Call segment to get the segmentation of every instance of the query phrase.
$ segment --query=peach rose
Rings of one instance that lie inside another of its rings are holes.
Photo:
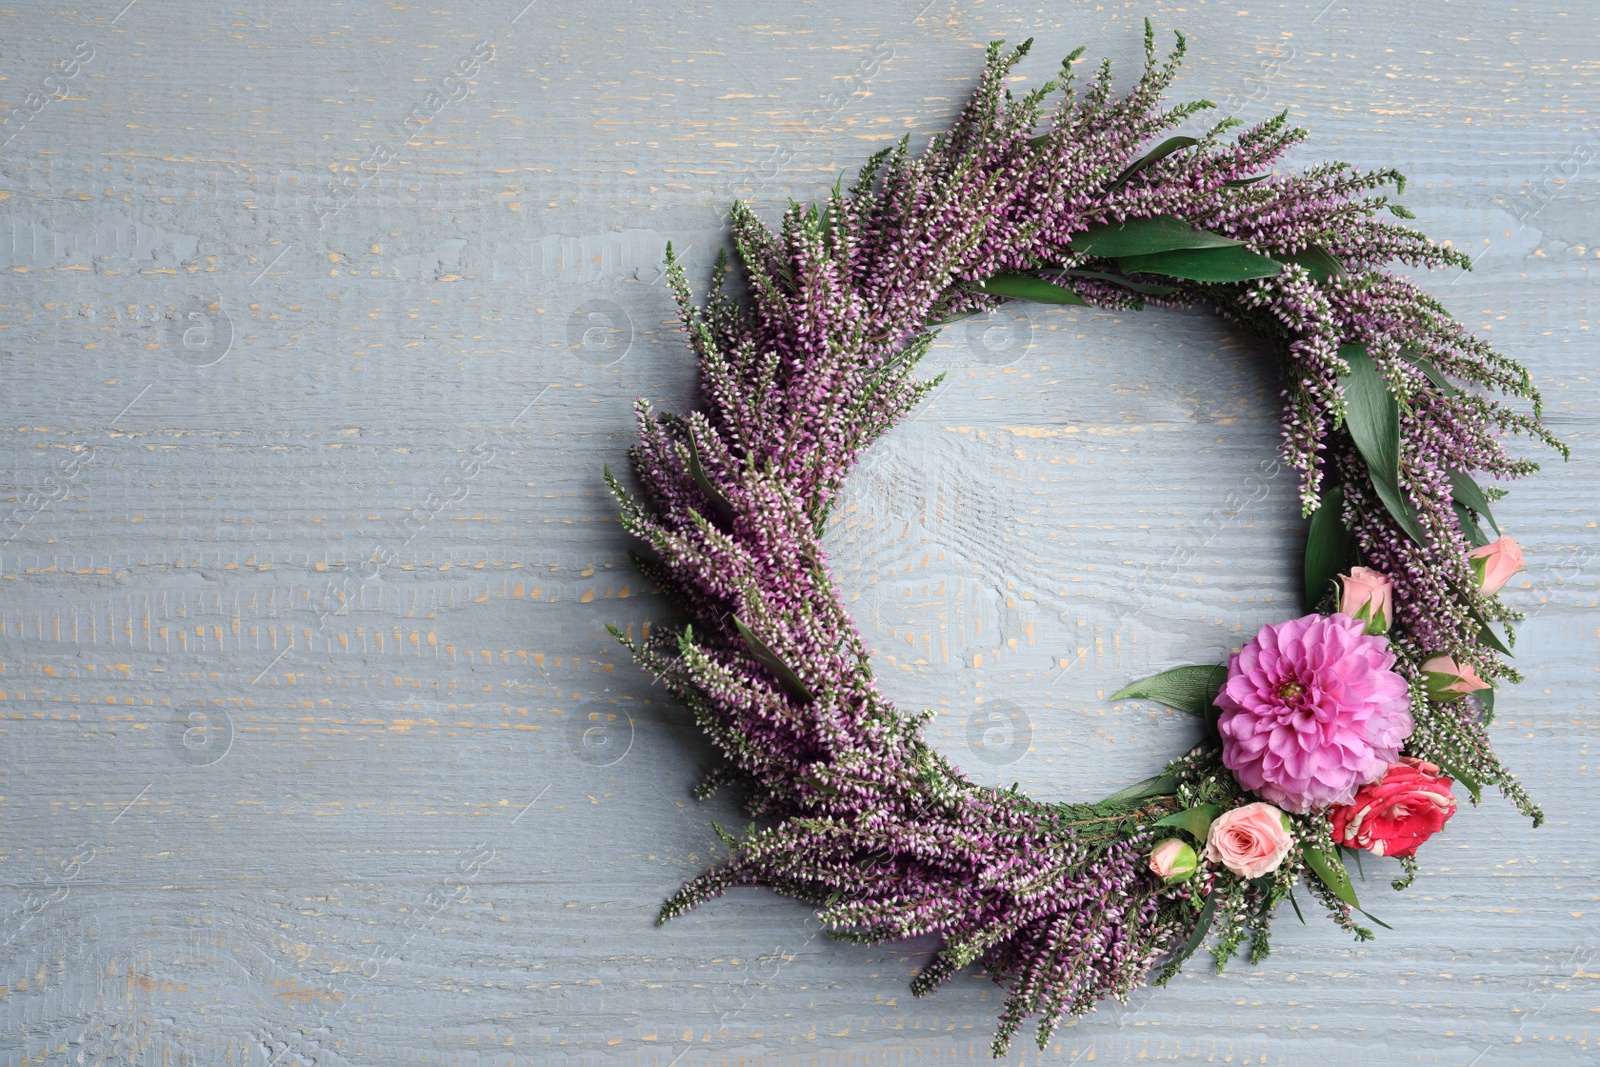
[[[1487,595],[1495,594],[1502,589],[1513,575],[1523,567],[1523,556],[1519,544],[1513,538],[1502,536],[1492,544],[1475,549],[1470,554],[1470,562],[1479,579],[1481,591]]]
[[[1422,666],[1429,693],[1435,700],[1450,701],[1477,691],[1492,688],[1476,672],[1471,664],[1459,664],[1449,655],[1436,655],[1426,660]]]
[[[1205,858],[1219,863],[1242,878],[1253,879],[1275,871],[1289,852],[1293,840],[1286,827],[1287,817],[1277,808],[1265,802],[1254,802],[1225,812],[1212,822],[1207,837]]]
[[[1392,598],[1393,582],[1383,573],[1368,567],[1354,566],[1348,575],[1339,575],[1342,586],[1340,612],[1367,623],[1364,633],[1379,636],[1387,631],[1393,616]]]

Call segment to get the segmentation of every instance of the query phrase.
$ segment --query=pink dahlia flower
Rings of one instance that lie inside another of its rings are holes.
[[[1395,661],[1385,638],[1364,635],[1365,623],[1342,613],[1329,616],[1315,614],[1266,626],[1229,661],[1228,678],[1217,698],[1224,762],[1243,787],[1293,813],[1303,813],[1325,805],[1350,803],[1359,787],[1382,777],[1413,729],[1406,681],[1391,669]]]

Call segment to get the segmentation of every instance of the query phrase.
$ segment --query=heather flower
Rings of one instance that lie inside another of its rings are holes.
[[[1230,660],[1227,680],[1217,698],[1223,761],[1243,787],[1295,814],[1350,801],[1360,786],[1381,776],[1413,729],[1406,681],[1392,669],[1395,659],[1384,638],[1365,635],[1363,623],[1344,614],[1312,615],[1266,626]]]

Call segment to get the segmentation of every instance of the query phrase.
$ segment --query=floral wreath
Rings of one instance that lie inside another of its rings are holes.
[[[685,614],[682,624],[617,638],[686,705],[726,758],[695,791],[738,785],[756,823],[740,837],[716,827],[731,855],[666,901],[663,922],[737,886],[763,885],[813,904],[833,937],[863,943],[938,934],[944,943],[912,983],[920,996],[974,963],[1008,989],[993,1048],[998,1056],[1030,1015],[1043,1048],[1061,1017],[1128,994],[1158,963],[1160,985],[1212,934],[1219,969],[1249,938],[1252,962],[1267,954],[1270,918],[1299,882],[1356,939],[1371,939],[1343,855],[1395,856],[1411,884],[1418,847],[1456,812],[1455,783],[1477,801],[1483,786],[1496,785],[1537,827],[1543,814],[1492,752],[1487,735],[1497,683],[1521,680],[1506,660],[1516,618],[1495,596],[1522,564],[1515,541],[1483,533],[1501,489],[1481,489],[1474,478],[1514,479],[1537,468],[1505,454],[1499,438],[1514,431],[1567,451],[1539,421],[1539,398],[1526,370],[1471,335],[1430,295],[1382,269],[1387,262],[1469,268],[1468,258],[1379,215],[1414,216],[1375,191],[1404,177],[1331,162],[1292,174],[1265,170],[1307,135],[1280,115],[1225,140],[1236,120],[1140,149],[1211,102],[1160,106],[1185,47],[1158,61],[1148,23],[1144,74],[1126,96],[1113,97],[1108,61],[1081,95],[1071,89],[1073,52],[1057,80],[1015,99],[1004,81],[1028,49],[991,46],[979,87],[952,127],[913,157],[908,138],[870,158],[853,186],[810,208],[793,203],[774,234],[744,204],[733,205],[732,234],[749,283],[743,302],[723,292],[724,256],[706,307],[698,309],[669,245],[668,272],[701,373],[702,408],[679,418],[638,403],[639,441],[630,454],[648,504],[606,473],[625,527],[651,548],[634,561]],[[938,384],[911,377],[940,327],[1012,299],[1119,309],[1204,304],[1271,341],[1283,361],[1283,458],[1301,475],[1308,615],[1266,626],[1224,665],[1182,667],[1127,687],[1112,699],[1151,699],[1200,717],[1204,739],[1157,775],[1095,803],[1047,803],[973,783],[919,735],[933,713],[902,713],[876,687],[866,647],[826,569],[819,538],[852,463]],[[1491,391],[1533,402],[1528,415],[1485,396]],[[1060,87],[1065,98],[1039,133],[1045,98]]]

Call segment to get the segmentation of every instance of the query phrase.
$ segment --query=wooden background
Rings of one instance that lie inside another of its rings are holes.
[[[1502,695],[1496,745],[1550,814],[1535,833],[1498,797],[1455,818],[1408,894],[1387,890],[1392,864],[1372,863],[1361,893],[1395,931],[1357,946],[1320,918],[1280,915],[1269,961],[1205,969],[1064,1027],[1042,1055],[1022,1040],[1005,1063],[1568,1064],[1600,1062],[1600,933],[1594,759],[1600,395],[1593,369],[1597,27],[1594,5],[1459,0],[1053,4],[918,0],[885,3],[354,3],[107,0],[75,8],[23,0],[0,13],[0,376],[0,933],[0,1057],[6,1065],[966,1064],[983,1062],[1000,997],[977,975],[919,1002],[906,987],[931,942],[862,949],[830,943],[802,906],[742,890],[664,929],[651,923],[661,898],[720,854],[710,820],[738,821],[729,803],[688,798],[709,754],[685,715],[620,654],[603,625],[638,628],[665,611],[630,570],[600,468],[623,463],[636,394],[682,409],[694,379],[659,269],[669,239],[703,281],[736,197],[774,219],[788,197],[811,199],[880,144],[941,129],[969,90],[989,39],[1038,37],[1026,78],[1042,81],[1078,43],[1132,77],[1144,15],[1194,42],[1178,91],[1254,121],[1287,107],[1315,136],[1295,157],[1403,167],[1420,226],[1476,256],[1476,270],[1425,279],[1462,320],[1530,367],[1575,458],[1526,481],[1497,511],[1531,561],[1509,598],[1530,613],[1517,650],[1529,680]],[[1301,529],[1290,477],[1274,465],[1276,390],[1267,353],[1205,314],[1026,309],[947,330],[929,363],[949,384],[864,461],[832,533],[833,564],[897,702],[937,708],[937,743],[976,778],[1055,798],[1091,798],[1143,776],[1191,743],[1193,720],[1106,697],[1129,679],[1233,650],[1260,624],[1292,613]]]

